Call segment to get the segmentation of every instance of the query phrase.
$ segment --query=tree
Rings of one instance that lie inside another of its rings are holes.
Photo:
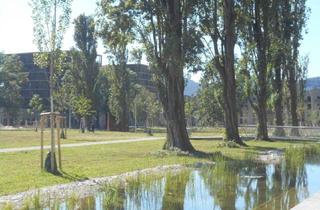
[[[112,114],[116,117],[118,126],[123,131],[128,131],[129,127],[129,109],[130,73],[127,67],[128,55],[128,47],[130,43],[132,43],[134,36],[133,30],[134,22],[133,15],[130,9],[133,3],[132,1],[101,0],[99,7],[98,21],[99,25],[99,35],[103,40],[104,45],[110,54],[109,58],[112,64],[109,68],[110,72],[110,78],[112,82],[110,85],[111,89],[109,104],[110,109]]]
[[[76,43],[76,47],[80,50],[78,55],[76,52],[76,56],[79,56],[80,62],[76,64],[77,69],[77,73],[81,78],[84,84],[83,88],[79,87],[78,91],[82,91],[85,96],[92,101],[94,109],[97,109],[98,100],[96,92],[96,87],[99,71],[99,67],[97,61],[97,54],[96,50],[97,44],[97,39],[95,29],[95,24],[94,20],[91,16],[79,15],[74,21],[75,26],[74,31],[74,39]]]
[[[184,78],[183,71],[187,63],[193,66],[197,61],[196,56],[198,52],[198,47],[200,43],[198,35],[195,26],[196,19],[193,15],[195,8],[194,2],[175,0],[166,0],[162,1],[156,0],[141,0],[138,8],[137,15],[138,22],[137,29],[146,52],[147,57],[151,69],[155,75],[156,84],[158,88],[160,100],[162,104],[165,118],[167,123],[167,139],[164,148],[170,150],[176,148],[185,151],[195,151],[190,141],[186,128],[184,104]]]
[[[32,17],[34,24],[33,30],[34,32],[34,41],[37,45],[38,49],[42,52],[47,52],[39,56],[38,57],[38,62],[45,66],[49,66],[50,78],[49,86],[50,88],[50,112],[53,113],[54,111],[54,105],[53,92],[55,67],[57,58],[60,54],[56,52],[61,48],[64,33],[68,27],[70,18],[71,10],[71,4],[72,0],[30,0],[30,5],[32,9]],[[50,116],[51,138],[51,154],[50,158],[51,166],[51,171],[49,172],[56,173],[57,171],[56,164],[54,163],[55,159],[54,127],[54,122],[53,115]]]
[[[286,61],[285,64],[287,83],[290,95],[290,108],[291,122],[293,126],[299,126],[298,113],[297,114],[298,107],[298,83],[304,79],[305,75],[305,69],[299,67],[299,48],[303,33],[305,28],[308,15],[308,9],[306,6],[306,0],[284,0],[284,43],[286,47],[285,56]],[[291,131],[294,135],[298,135],[298,129],[292,129]]]
[[[242,70],[246,84],[248,99],[255,112],[258,119],[257,132],[256,139],[269,140],[267,125],[267,101],[270,96],[270,92],[269,88],[270,84],[270,76],[268,72],[268,59],[270,55],[270,30],[271,25],[270,23],[272,7],[271,1],[256,0],[242,1],[243,12],[241,34],[241,43],[243,47],[242,60],[243,69]]]
[[[160,115],[160,106],[158,98],[157,99],[156,94],[150,91],[146,88],[142,86],[141,86],[137,89],[137,93],[133,101],[133,102],[131,110],[133,112],[138,123],[143,122],[145,127],[152,127],[153,125],[154,119]]]
[[[18,56],[10,55],[4,55],[0,54],[0,107],[4,108],[7,114],[7,125],[10,125],[10,118],[14,116],[17,112],[17,111],[21,106],[23,101],[22,100],[21,91],[22,87],[28,80],[28,74],[24,72],[23,68],[23,64]]]
[[[92,110],[92,101],[84,96],[77,96],[79,97],[74,97],[72,100],[72,106],[74,111],[79,118],[80,120],[80,128],[82,128],[83,133],[85,125],[82,124],[84,119],[91,117],[95,112],[96,111]]]
[[[39,95],[35,94],[35,96],[34,94],[30,100],[29,105],[32,109],[33,114],[34,113],[36,124],[36,129],[35,129],[37,132],[38,122],[38,118],[40,114],[44,109],[42,98]]]
[[[201,80],[201,83],[199,91],[197,95],[199,106],[198,104],[199,109],[197,114],[199,119],[199,122],[201,126],[214,126],[218,124],[224,124],[224,111],[222,107],[223,102],[222,104],[223,99],[222,98],[222,94],[221,81],[217,79],[213,79],[215,77],[211,75],[209,76],[205,75],[210,72],[206,71],[206,72]]]
[[[237,37],[235,32],[236,28],[235,22],[237,18],[237,15],[235,11],[236,6],[234,0],[214,0],[212,1],[201,1],[199,13],[201,25],[200,26],[204,36],[210,37],[210,44],[206,40],[204,41],[207,46],[207,52],[211,52],[210,56],[212,60],[210,60],[219,74],[219,79],[221,80],[223,95],[223,106],[225,118],[226,138],[235,142],[241,145],[245,145],[241,139],[239,134],[238,125],[237,99],[236,92],[236,86],[234,62],[234,50]]]
[[[270,64],[272,67],[272,86],[273,90],[271,100],[272,98],[272,104],[275,114],[275,126],[284,126],[283,111],[283,100],[285,80],[285,49],[286,47],[283,41],[284,33],[284,23],[283,19],[285,18],[284,10],[285,11],[283,1],[273,1],[273,7],[271,15],[274,17],[271,22],[273,28],[271,36],[271,58]],[[285,136],[285,130],[281,127],[275,129],[274,135],[279,136]]]

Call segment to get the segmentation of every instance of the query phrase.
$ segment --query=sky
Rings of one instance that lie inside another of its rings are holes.
[[[0,52],[7,53],[11,53],[32,52],[37,51],[36,47],[33,43],[33,23],[31,17],[31,9],[28,4],[29,0],[0,0]],[[303,36],[303,41],[301,42],[300,55],[309,55],[309,60],[308,77],[313,77],[320,76],[319,66],[320,68],[320,55],[318,58],[320,46],[320,0],[307,0],[307,6],[311,8],[311,13],[307,25],[307,29],[308,33]],[[89,15],[94,14],[96,6],[96,0],[73,0],[72,9],[72,20],[82,13]],[[67,50],[74,46],[73,35],[73,25],[71,24],[67,32],[66,32],[63,44],[63,49]],[[200,74],[191,75],[191,80],[199,81],[200,77]],[[103,54],[104,50],[101,42],[99,42],[98,51],[99,54]],[[106,63],[106,56],[103,56],[103,63]]]

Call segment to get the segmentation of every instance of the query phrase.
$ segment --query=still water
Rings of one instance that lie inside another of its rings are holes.
[[[156,176],[145,176],[130,180],[126,185],[116,184],[105,186],[94,196],[71,202],[70,200],[59,205],[59,209],[89,209],[150,210],[157,209],[176,210],[207,210],[211,209],[218,210],[249,210],[253,209],[266,210],[288,210],[305,199],[320,191],[320,161],[319,154],[315,154],[305,149],[292,149],[287,151],[284,158],[278,164],[264,164],[253,161],[221,160],[217,162],[214,166],[210,166],[188,170],[178,173],[168,175],[164,177]]]

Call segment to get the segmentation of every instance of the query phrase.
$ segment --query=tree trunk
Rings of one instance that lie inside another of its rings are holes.
[[[262,102],[258,102],[258,111],[256,113],[258,119],[257,132],[256,139],[259,140],[270,140],[268,135],[267,122],[266,104],[267,103]]]
[[[164,107],[164,113],[167,123],[167,140],[164,146],[164,149],[170,149],[178,148],[184,151],[194,151],[194,149],[190,142],[187,131],[186,126],[184,107],[184,78],[177,78],[175,74],[172,74],[168,80],[167,85],[167,103]]]
[[[284,125],[283,118],[283,109],[282,100],[283,90],[282,92],[283,83],[281,71],[281,58],[279,54],[275,62],[275,76],[274,85],[274,90],[276,93],[276,98],[274,103],[275,115],[275,122],[276,126],[282,126]],[[276,128],[274,132],[274,135],[277,136],[285,136],[285,130],[282,128]]]
[[[166,81],[165,82],[165,87],[163,92],[162,101],[164,108],[164,113],[167,123],[167,139],[164,146],[164,149],[170,149],[178,148],[184,151],[195,151],[189,139],[186,127],[184,103],[184,78],[183,74],[184,60],[184,54],[182,50],[182,21],[181,2],[178,0],[167,1],[168,25],[166,29],[166,45],[168,56],[166,60],[167,67],[161,69]]]
[[[254,38],[256,43],[257,53],[257,69],[256,71],[258,87],[256,91],[257,93],[257,106],[255,110],[258,118],[258,123],[257,134],[256,139],[263,140],[269,140],[267,126],[267,93],[268,95],[267,88],[267,50],[269,45],[268,34],[268,29],[269,25],[268,18],[268,5],[265,5],[262,0],[255,0],[255,11]]]
[[[297,90],[296,81],[292,78],[293,76],[291,75],[289,79],[289,83],[290,101],[290,115],[291,113],[292,126],[297,126],[299,125],[297,111]],[[296,128],[292,128],[290,134],[290,135],[295,136],[299,136],[299,130]],[[291,73],[293,73],[292,71]]]
[[[234,68],[234,56],[235,34],[235,27],[234,0],[224,0],[224,17],[225,39],[225,44],[224,67],[222,71],[220,71],[220,75],[222,79],[223,83],[224,108],[225,118],[226,136],[227,140],[231,140],[241,145],[245,145],[241,139],[239,134],[238,127],[238,122],[236,102],[236,86]]]
[[[257,105],[255,110],[257,118],[258,118],[257,133],[256,139],[261,140],[270,140],[268,135],[267,122],[267,86],[266,77],[267,67],[265,64],[265,60],[260,60],[259,58],[259,67],[260,74],[258,79],[259,87],[257,98]]]

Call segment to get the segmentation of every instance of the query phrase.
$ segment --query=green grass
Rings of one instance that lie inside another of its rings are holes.
[[[145,133],[141,132],[126,132],[104,131],[97,131],[94,133],[80,133],[79,130],[73,129],[67,131],[67,139],[61,139],[61,144],[75,143],[92,142],[113,140],[126,139],[148,137],[163,137],[167,134],[163,133],[155,133],[151,136]],[[0,130],[0,148],[13,148],[35,146],[40,146],[40,131],[36,132],[33,130]],[[211,128],[193,132],[191,132],[191,137],[194,136],[202,137],[209,136],[223,136],[223,130],[218,128]],[[50,130],[46,129],[44,133],[44,145],[50,145]]]
[[[162,148],[163,140],[149,141],[130,143],[124,143],[105,145],[71,148],[63,148],[63,176],[54,176],[40,170],[40,157],[39,151],[22,152],[12,153],[0,153],[0,195],[5,195],[40,187],[47,186],[95,177],[114,175],[139,169],[154,167],[159,165],[178,164],[185,164],[208,160],[207,158],[184,156],[168,155],[160,156],[154,155]],[[218,147],[219,141],[211,141],[197,140],[192,142],[196,149],[205,152],[216,152],[220,151],[222,154],[231,158],[246,158],[248,154],[255,154],[260,151],[272,149],[283,149],[295,145],[302,145],[306,142],[268,142],[252,141],[248,142],[249,147],[243,148],[222,148]]]
[[[114,140],[125,139],[147,137],[151,136],[147,134],[142,132],[133,133],[135,132],[125,132],[103,131],[97,131],[94,133],[80,133],[79,130],[67,130],[67,139],[61,139],[61,144],[76,143],[90,142],[103,141]],[[0,148],[10,148],[21,147],[36,146],[40,145],[40,132],[36,132],[32,130],[22,131],[4,130],[0,130]],[[50,145],[50,132],[47,128],[44,133],[44,145]],[[161,134],[152,135],[158,137],[166,135],[163,133]]]

